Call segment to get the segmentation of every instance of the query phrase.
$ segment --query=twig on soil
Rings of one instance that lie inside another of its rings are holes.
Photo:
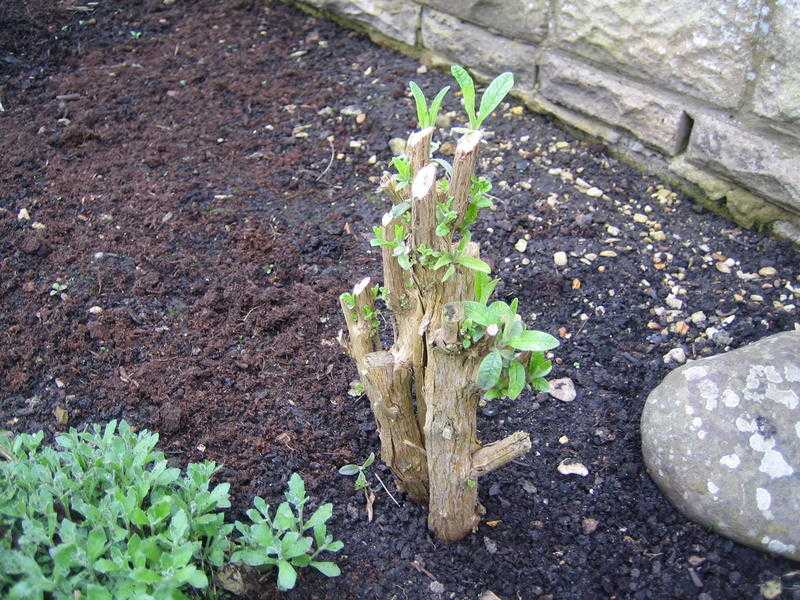
[[[242,321],[243,324],[247,322],[247,320],[252,313],[259,308],[263,307],[264,305],[263,304],[255,306],[249,310],[247,314]]]
[[[379,477],[377,473],[373,473],[378,480],[385,491],[398,507],[400,507],[400,504],[398,502],[388,489],[381,478]]]
[[[437,581],[437,578],[430,572],[426,569],[416,560],[410,562],[410,564],[416,569],[427,576],[433,581]]]
[[[331,156],[328,164],[324,171],[317,177],[316,181],[319,181],[328,171],[332,165],[334,159],[335,153],[335,148],[333,143],[329,138],[328,140],[331,150]]]

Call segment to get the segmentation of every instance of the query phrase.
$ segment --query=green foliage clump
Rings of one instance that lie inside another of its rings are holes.
[[[133,599],[185,599],[185,590],[207,588],[206,567],[223,565],[232,525],[225,525],[222,509],[230,506],[227,482],[210,489],[209,480],[218,467],[212,462],[190,464],[185,475],[178,469],[168,467],[163,453],[155,450],[158,436],[145,430],[135,434],[127,423],[112,421],[103,430],[98,425],[90,432],[71,431],[55,438],[60,450],[41,446],[43,433],[17,435],[10,449],[11,459],[0,463],[0,595],[7,599],[86,598],[90,600]]]
[[[254,499],[255,508],[246,511],[251,523],[247,524],[236,521],[235,526],[241,535],[237,545],[238,549],[231,556],[232,561],[246,564],[253,567],[274,566],[278,571],[277,581],[278,589],[284,591],[294,588],[297,578],[296,568],[310,566],[329,577],[340,576],[340,569],[334,562],[316,560],[322,551],[337,552],[343,548],[343,543],[328,534],[326,524],[333,514],[333,506],[329,503],[322,504],[307,520],[303,519],[304,506],[308,501],[303,480],[298,474],[294,473],[289,480],[286,501],[281,503],[271,517],[269,505],[259,496]],[[313,537],[303,535],[308,531],[312,532]]]
[[[91,431],[79,432],[74,429],[56,437],[57,448],[42,446],[43,434],[20,434],[6,444],[0,442],[0,515],[0,597],[12,600],[52,598],[58,600],[182,600],[210,587],[208,573],[225,565],[232,549],[240,552],[262,547],[261,541],[244,536],[233,545],[228,537],[235,525],[226,523],[224,509],[230,507],[228,483],[209,484],[219,465],[209,461],[189,464],[185,472],[169,466],[163,453],[155,449],[159,436],[146,430],[135,433],[126,422],[111,421],[103,428],[95,424]],[[331,505],[323,505],[309,520],[317,534],[317,521],[323,521],[322,536],[326,551],[336,547],[324,531],[324,515],[330,516]],[[296,494],[303,482],[295,473],[291,483]],[[295,566],[305,566],[297,553],[293,557]]]

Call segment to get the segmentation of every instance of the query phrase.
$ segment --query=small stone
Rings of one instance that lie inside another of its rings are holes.
[[[480,596],[479,600],[501,600],[496,594],[491,591],[486,591]]]
[[[763,277],[772,277],[777,274],[777,270],[772,266],[763,267],[758,270],[758,274]]]
[[[97,315],[101,314],[103,312],[103,308],[95,305],[89,308],[88,311],[90,314]]]
[[[557,470],[563,475],[577,475],[585,478],[588,474],[588,469],[581,462],[575,461],[572,459],[565,459],[559,463]]]
[[[527,247],[527,242],[524,238],[520,238],[515,244],[515,248],[518,252],[523,253],[526,251]]]
[[[18,213],[17,219],[22,221],[23,220],[30,220],[30,216],[28,210],[25,208],[21,208],[19,212]]]
[[[419,74],[424,74],[428,72],[428,67],[425,65],[423,64],[419,66],[416,71]]]
[[[678,298],[673,294],[670,294],[665,298],[665,303],[671,308],[675,310],[681,310],[683,307],[683,301]]]
[[[582,529],[584,534],[588,535],[594,532],[598,528],[599,522],[595,519],[590,517],[586,517],[582,519]]]
[[[32,223],[31,227],[36,230],[42,230],[46,229],[46,226],[42,223],[37,221]]]
[[[651,238],[655,241],[665,241],[666,239],[666,234],[662,231],[653,231],[651,234]]]
[[[620,229],[612,225],[608,225],[606,229],[608,234],[614,237],[616,237],[620,235]]]
[[[372,165],[376,164],[377,160],[377,156],[375,155],[371,155],[368,160],[368,164]]]
[[[568,261],[566,252],[560,251],[553,254],[554,262],[556,267],[566,267]]]
[[[576,396],[576,390],[573,381],[569,378],[561,378],[559,379],[551,380],[549,383],[549,388],[548,392],[550,396],[564,402],[571,402],[575,400]]]
[[[496,543],[488,537],[483,537],[484,544],[489,554],[496,554],[498,549]]]
[[[452,156],[455,152],[455,144],[449,141],[443,143],[440,148],[440,152],[445,155]]]
[[[686,355],[684,350],[680,346],[675,348],[671,349],[668,353],[664,355],[663,360],[665,364],[677,363],[678,364],[684,364],[686,361]]]
[[[512,115],[516,116],[520,116],[522,115],[524,110],[522,106],[513,106],[510,111]]]
[[[691,567],[697,567],[699,566],[706,561],[705,557],[701,557],[696,555],[692,555],[688,557],[687,561]]]
[[[434,594],[440,595],[445,592],[445,586],[441,582],[437,581],[433,581],[429,586],[430,591]]]
[[[356,117],[356,123],[358,124],[362,124],[365,122],[366,118],[366,114],[362,113],[359,113]]]
[[[399,138],[393,138],[389,141],[388,145],[390,149],[394,155],[400,155],[405,152],[406,144],[406,140]]]
[[[599,253],[599,256],[608,258],[612,258],[617,256],[617,252],[610,250],[604,250]]]
[[[584,193],[588,196],[596,198],[602,197],[603,193],[604,192],[600,189],[596,187],[591,187],[584,192]]]
[[[730,266],[725,262],[718,262],[714,265],[719,272],[727,274],[731,272]]]
[[[768,600],[773,600],[779,598],[782,593],[782,584],[780,578],[775,578],[761,584],[760,589],[762,597]]]
[[[163,214],[161,221],[163,225],[173,218],[173,212],[167,212],[164,216]]]
[[[558,440],[561,445],[565,445],[566,444],[569,442],[569,437],[565,435],[562,435]]]
[[[56,419],[57,424],[62,426],[67,424],[68,420],[68,414],[66,410],[62,407],[57,405],[54,410],[53,413]]]
[[[690,320],[693,324],[697,325],[701,325],[705,323],[707,318],[703,311],[696,311],[690,316]]]
[[[633,215],[633,218],[634,222],[639,223],[645,223],[647,222],[647,218],[644,214],[638,213],[637,213]]]

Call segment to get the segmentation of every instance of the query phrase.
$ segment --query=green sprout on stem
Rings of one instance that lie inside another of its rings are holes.
[[[499,105],[514,85],[513,73],[505,72],[499,75],[489,84],[481,98],[480,105],[476,115],[475,106],[476,94],[473,79],[461,65],[452,65],[451,73],[456,80],[462,92],[463,104],[469,120],[469,128],[476,131],[488,117]]]

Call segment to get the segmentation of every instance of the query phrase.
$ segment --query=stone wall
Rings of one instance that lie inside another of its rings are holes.
[[[528,0],[286,0],[310,11],[319,11],[435,66],[457,62],[470,68],[482,80],[508,69],[515,73],[517,95],[533,110],[549,113],[577,129],[604,140],[616,153],[672,181],[709,207],[748,227],[766,228],[800,242],[800,0]]]

